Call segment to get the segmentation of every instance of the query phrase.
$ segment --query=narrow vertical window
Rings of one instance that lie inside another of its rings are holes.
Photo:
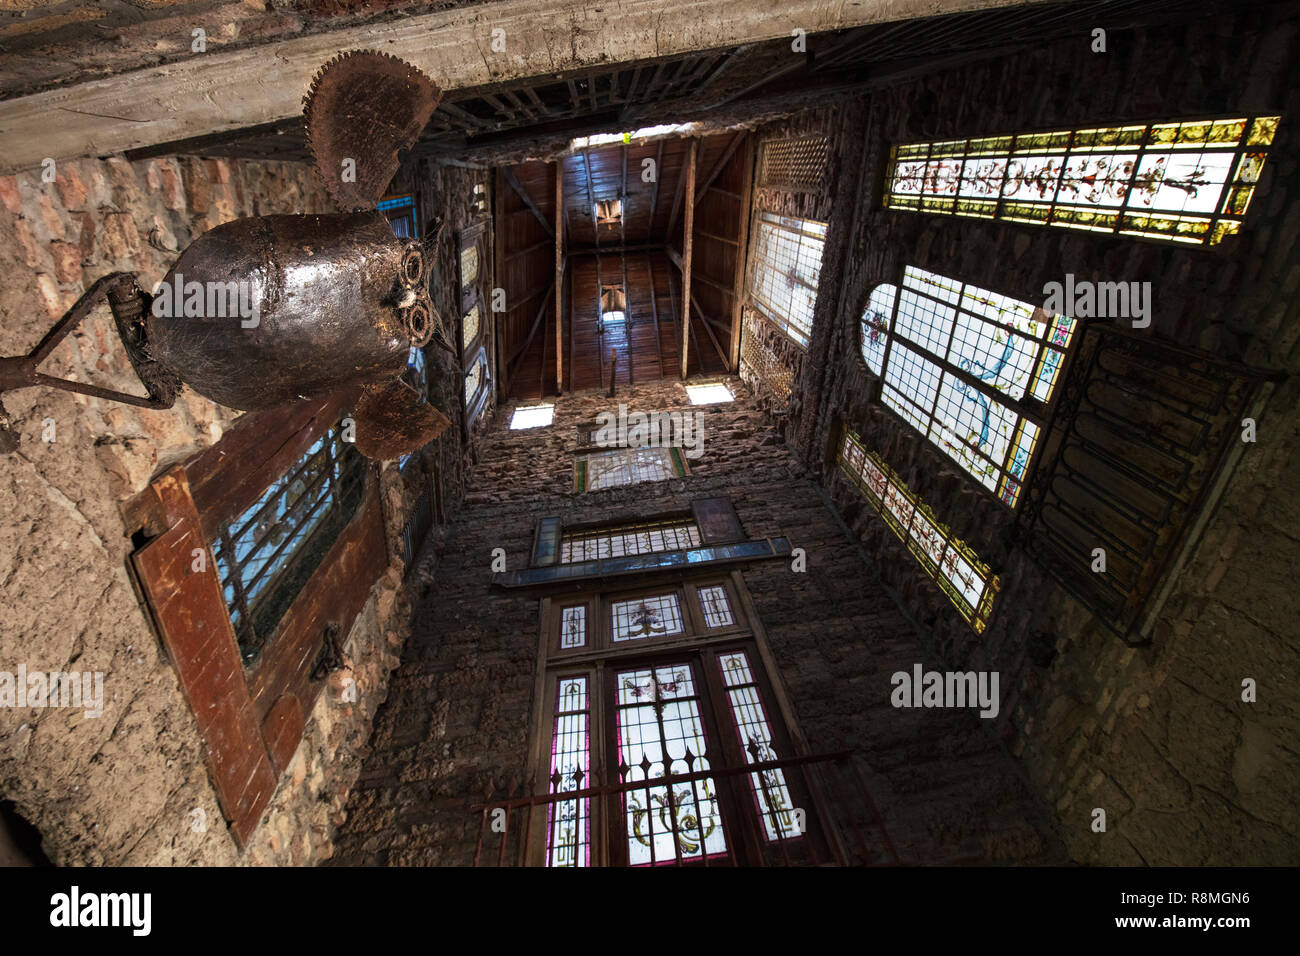
[[[731,714],[744,752],[749,763],[774,762],[778,757],[772,747],[772,733],[748,657],[742,650],[719,655],[719,661]],[[801,836],[800,830],[791,812],[792,803],[783,772],[778,767],[750,773],[750,788],[768,841]]]
[[[817,295],[823,248],[827,228],[825,223],[763,212],[758,215],[752,247],[753,269],[749,291],[758,310],[801,347],[807,347],[811,333],[814,307]]]
[[[867,451],[858,437],[846,429],[841,440],[839,455],[840,466],[935,582],[977,632],[984,632],[1001,582],[965,543],[952,536],[950,532],[877,454]]]
[[[590,690],[587,676],[565,677],[558,681],[552,739],[549,780],[551,794],[582,790],[590,787]],[[590,798],[581,797],[551,803],[549,811],[547,857],[547,866],[582,867],[591,866]]]

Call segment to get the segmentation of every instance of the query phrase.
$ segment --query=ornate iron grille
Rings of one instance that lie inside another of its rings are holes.
[[[829,149],[828,139],[823,136],[808,136],[766,142],[763,147],[759,181],[761,187],[808,193],[822,193],[824,175]]]
[[[1258,400],[1268,373],[1220,360],[1207,353],[1145,338],[1112,326],[1090,326],[1068,376],[1040,464],[1030,482],[1016,532],[1028,540],[1028,551],[1073,595],[1107,625],[1133,644],[1144,641],[1160,608],[1158,591],[1177,567],[1180,552],[1194,544],[1194,521],[1214,506],[1234,448],[1240,453],[1240,424]],[[1097,547],[1105,552],[1105,572],[1093,571]]]
[[[227,604],[244,664],[253,664],[275,632],[281,619],[355,513],[364,494],[366,461],[353,444],[343,441],[341,429],[336,425],[316,442],[287,474],[271,484],[245,512],[223,526],[214,550]]]

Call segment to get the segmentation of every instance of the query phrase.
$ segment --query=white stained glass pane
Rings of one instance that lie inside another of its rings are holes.
[[[618,642],[679,634],[683,632],[683,620],[677,594],[672,593],[616,602],[611,605],[612,640]]]
[[[617,672],[617,714],[620,775],[623,783],[650,782],[665,775],[701,772],[710,768],[697,688],[689,664],[680,664]],[[630,865],[649,865],[727,852],[714,780],[706,776],[697,780],[627,790],[624,795],[625,818]]]
[[[589,733],[590,713],[588,682],[586,677],[562,678],[558,683],[549,780],[551,794],[585,789],[591,786]],[[547,866],[590,866],[590,814],[589,799],[585,797],[551,803],[549,812]]]
[[[624,448],[587,455],[587,490],[595,490],[647,481],[665,480],[674,476],[673,464],[669,448],[662,447]]]
[[[685,386],[691,403],[696,405],[705,404],[730,402],[734,400],[734,395],[725,383],[709,383],[711,384],[691,385]]]
[[[897,287],[891,284],[882,284],[874,289],[869,299],[862,318],[862,337],[861,346],[864,359],[871,370],[878,375],[882,374],[888,334],[898,291]]]
[[[780,216],[765,212],[760,216],[754,247],[756,264],[750,289],[771,319],[799,344],[806,347],[809,339],[819,279],[826,225],[819,222]]]
[[[548,426],[553,422],[554,404],[544,404],[540,405],[520,407],[516,408],[512,416],[510,428],[516,430]]]
[[[462,337],[463,349],[468,349],[474,342],[479,330],[480,322],[480,312],[477,302],[463,318],[462,323]]]
[[[466,377],[464,391],[465,403],[467,407],[471,405],[481,386],[485,364],[480,359],[475,361]]]
[[[560,560],[562,564],[601,559],[687,549],[701,544],[698,529],[693,521],[681,521],[619,527],[596,531],[567,533],[562,537]]]
[[[478,278],[479,264],[479,257],[477,245],[472,245],[462,250],[460,257],[461,281],[462,287],[472,284]]]
[[[733,719],[748,763],[761,763],[780,759],[772,747],[772,732],[746,654],[740,651],[720,655],[719,660]],[[792,812],[792,802],[782,769],[774,768],[750,774],[750,785],[768,840],[788,839],[800,836],[801,832]]]
[[[565,649],[577,648],[586,646],[586,605],[578,605],[562,609],[560,635],[560,648]]]
[[[722,586],[710,586],[697,589],[702,610],[707,628],[715,628],[729,626],[734,624],[735,620],[731,610],[726,588]]]

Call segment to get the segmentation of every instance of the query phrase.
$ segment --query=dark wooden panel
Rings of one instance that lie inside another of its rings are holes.
[[[319,568],[286,611],[284,628],[268,643],[263,658],[252,677],[250,690],[259,721],[264,720],[277,700],[284,694],[293,694],[309,712],[324,683],[311,680],[310,674],[319,653],[326,624],[335,623],[344,638],[368,597],[372,585],[388,564],[378,483],[369,475],[366,495],[355,516],[339,536]]]
[[[241,660],[214,561],[205,543],[184,470],[178,465],[158,481],[160,497],[172,521],[171,527],[133,555],[133,566],[149,604],[157,630],[174,665],[182,690],[195,716],[219,802],[237,841],[244,846],[273,794],[276,780],[244,678]],[[205,549],[205,570],[194,571],[194,548]]]

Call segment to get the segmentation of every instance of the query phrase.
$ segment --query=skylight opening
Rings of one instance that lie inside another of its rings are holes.
[[[510,428],[516,430],[550,426],[553,420],[554,404],[541,404],[539,405],[517,407],[512,416]]]
[[[571,139],[570,150],[580,150],[586,148],[622,143],[626,144],[636,140],[643,140],[690,133],[699,125],[695,123],[685,123],[681,124],[663,124],[639,128],[633,131],[602,133]]]
[[[622,218],[622,212],[621,199],[602,200],[595,204],[595,216],[599,224],[619,222]]]
[[[709,384],[691,385],[685,386],[692,405],[697,405],[730,402],[734,401],[734,395],[725,383],[710,383]]]
[[[625,323],[626,315],[624,311],[615,310],[603,312],[601,318],[602,326],[621,325]]]

